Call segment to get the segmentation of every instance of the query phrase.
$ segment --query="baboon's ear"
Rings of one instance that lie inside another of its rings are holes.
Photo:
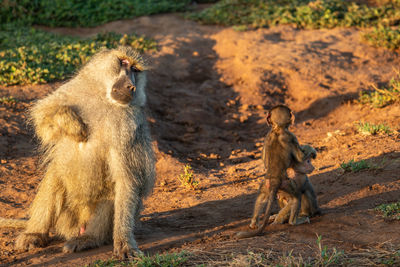
[[[291,124],[293,125],[295,121],[295,116],[293,112],[294,111],[290,111],[291,117]]]
[[[266,120],[267,118],[267,123],[268,125],[272,125],[271,116],[271,111],[268,111],[267,113],[267,117]]]

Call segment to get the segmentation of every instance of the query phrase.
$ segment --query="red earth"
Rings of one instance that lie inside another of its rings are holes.
[[[391,263],[399,266],[400,221],[387,219],[374,209],[377,205],[400,201],[400,106],[395,104],[379,109],[355,103],[360,91],[387,84],[400,66],[400,58],[397,52],[373,48],[360,41],[360,31],[353,28],[342,28],[326,30],[300,30],[287,25],[244,32],[216,26],[205,26],[183,19],[179,14],[168,14],[114,22],[96,28],[78,29],[45,29],[54,32],[85,37],[104,31],[143,34],[158,41],[158,50],[145,54],[153,68],[149,73],[148,98],[148,115],[157,156],[157,181],[152,195],[147,199],[136,236],[140,248],[151,255],[157,253],[187,251],[190,255],[186,265],[201,264],[219,266],[261,265],[267,263],[281,263],[289,253],[304,260],[318,256],[317,236],[322,236],[322,242],[330,250],[335,248],[344,252],[344,257],[357,266]],[[234,239],[235,232],[247,229],[259,183],[263,179],[264,169],[260,158],[263,138],[269,130],[265,118],[268,108],[279,103],[285,103],[295,111],[297,121],[291,128],[301,143],[308,143],[317,149],[318,155],[314,163],[316,169],[309,177],[314,185],[323,214],[311,219],[311,223],[297,226],[283,225],[268,226],[262,236],[241,240]],[[38,156],[35,152],[36,145],[26,121],[27,110],[35,100],[41,98],[58,87],[60,83],[54,84],[0,87],[0,96],[14,96],[18,103],[0,103],[0,216],[10,218],[26,218],[28,208],[34,197],[42,175],[38,168]],[[62,253],[63,240],[54,239],[48,247],[20,253],[13,249],[14,241],[20,230],[0,229],[0,266],[35,266],[80,266],[91,263],[98,259],[111,259],[112,245],[79,253],[67,254]],[[392,134],[365,135],[358,133],[355,124],[360,121],[388,125],[392,130]],[[186,164],[190,165],[199,184],[198,190],[183,187],[178,179]],[[374,167],[358,172],[344,172],[339,165],[350,160],[366,160]],[[261,256],[265,257],[263,263],[257,262]]]

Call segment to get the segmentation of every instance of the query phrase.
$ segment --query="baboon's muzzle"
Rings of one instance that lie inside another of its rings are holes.
[[[134,92],[135,92],[136,88],[135,86],[130,79],[126,76],[125,77],[118,79],[112,88],[111,95],[112,98],[122,104],[126,104],[130,102],[132,100]]]

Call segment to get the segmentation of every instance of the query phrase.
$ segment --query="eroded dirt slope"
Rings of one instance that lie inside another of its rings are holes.
[[[344,250],[348,254],[356,254],[371,248],[397,249],[400,242],[400,225],[398,221],[383,220],[373,208],[379,204],[398,201],[400,194],[400,165],[399,154],[400,106],[394,105],[378,110],[352,103],[360,90],[369,89],[371,84],[384,85],[395,75],[400,62],[397,53],[372,48],[360,42],[359,32],[354,29],[319,30],[305,31],[286,26],[243,32],[212,26],[203,26],[184,20],[177,15],[162,15],[115,22],[94,29],[51,29],[56,32],[86,36],[107,30],[125,33],[135,32],[156,39],[160,49],[147,55],[153,68],[149,76],[148,97],[149,115],[157,156],[157,182],[153,195],[146,200],[140,228],[137,237],[140,248],[149,254],[185,250],[195,253],[189,263],[201,263],[214,264],[232,253],[239,258],[251,251],[281,255],[293,250],[296,255],[300,253],[305,257],[315,255],[316,234],[322,235],[324,244]],[[237,242],[233,237],[234,232],[247,226],[259,183],[264,174],[260,154],[263,138],[268,130],[265,119],[266,110],[276,103],[287,103],[296,113],[296,124],[291,128],[301,143],[308,143],[317,148],[319,154],[314,163],[317,168],[310,178],[315,187],[324,214],[311,220],[311,225],[291,226],[285,225],[268,227],[265,235]],[[35,144],[31,132],[25,123],[26,111],[34,100],[42,97],[56,88],[58,84],[1,88],[0,97],[13,95],[20,102],[0,105],[0,217],[24,218],[42,175],[37,169],[38,156],[34,153]],[[107,246],[81,253],[65,254],[61,253],[62,241],[54,240],[49,247],[18,254],[12,247],[18,230],[0,229],[0,265],[84,265],[99,259],[109,259],[112,254],[112,246]],[[354,125],[358,121],[387,124],[395,131],[389,135],[366,136],[358,134]],[[201,189],[194,191],[183,188],[177,178],[186,164],[192,165]],[[340,163],[352,160],[370,160],[378,167],[357,173],[342,173]]]

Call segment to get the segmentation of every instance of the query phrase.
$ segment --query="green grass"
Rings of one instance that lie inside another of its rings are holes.
[[[187,17],[205,24],[215,24],[227,26],[233,26],[235,30],[242,31],[253,28],[268,27],[280,24],[290,24],[302,28],[312,29],[342,27],[372,27],[374,28],[361,34],[363,40],[375,47],[383,47],[394,50],[400,48],[400,0],[377,1],[373,1],[374,4],[370,5],[363,4],[356,1],[330,0],[285,0],[281,1],[269,0],[221,0],[216,4],[200,12],[190,14]]]
[[[382,108],[391,104],[400,103],[400,74],[396,77],[392,78],[387,88],[378,88],[373,85],[374,91],[370,92],[364,91],[360,92],[359,98],[357,102],[364,105],[369,105],[375,108]]]
[[[0,29],[0,85],[28,84],[45,83],[57,80],[63,80],[72,76],[74,72],[92,56],[96,52],[103,47],[113,48],[119,45],[128,45],[141,51],[151,50],[156,48],[156,43],[143,37],[134,35],[122,35],[114,33],[108,33],[100,34],[95,37],[87,39],[82,39],[75,37],[64,36],[53,34],[32,28],[28,27],[19,27],[15,25],[9,24]]]
[[[317,247],[316,256],[313,258],[304,259],[300,256],[293,256],[291,251],[286,255],[281,256],[279,259],[279,263],[276,264],[276,266],[299,266],[303,267],[322,266],[329,266],[343,264],[344,252],[338,250],[334,247],[333,249],[329,249],[326,245],[322,245],[322,236],[317,235]]]
[[[17,21],[22,25],[31,25],[35,24],[51,26],[86,27],[90,27],[102,24],[111,21],[129,18],[166,12],[171,12],[184,11],[191,1],[189,0],[92,0],[88,1],[70,0],[42,0],[38,1],[26,0],[2,0],[0,7],[0,24],[13,23]]]
[[[268,266],[284,267],[288,266],[293,267],[297,266],[302,267],[325,266],[340,266],[346,263],[343,251],[340,251],[335,248],[330,249],[326,246],[323,246],[321,241],[322,237],[317,235],[315,253],[313,256],[312,254],[305,258],[300,254],[295,255],[292,250],[286,253],[282,253],[278,251],[272,251],[258,252],[248,251],[247,254],[240,254],[232,253],[224,255],[220,255],[220,260],[213,260],[209,259],[206,263],[200,266]],[[195,254],[192,258],[196,259]],[[200,265],[189,265],[190,266],[198,266]]]
[[[400,202],[395,202],[397,203],[384,204],[380,205],[374,209],[376,210],[382,212],[384,217],[393,219],[400,220]]]
[[[193,172],[191,166],[188,164],[184,166],[184,173],[179,176],[178,178],[183,186],[194,190],[198,188],[199,184],[199,182],[195,180]]]
[[[105,261],[101,260],[96,261],[89,265],[91,267],[110,267],[119,266],[152,267],[156,266],[159,267],[173,267],[182,266],[187,261],[188,257],[188,253],[184,252],[179,253],[173,253],[157,254],[153,256],[147,256],[143,255],[139,256],[132,261],[128,261],[130,262],[115,260],[113,259]]]
[[[368,6],[350,1],[334,0],[318,0],[314,1],[306,0],[286,0],[282,1],[266,0],[223,0],[209,8],[197,13],[193,13],[188,17],[206,24],[216,24],[228,26],[239,25],[248,25],[253,28],[266,27],[281,24],[290,24],[295,25],[300,28],[327,28],[356,26],[363,27],[382,25],[386,26],[398,24],[398,18],[400,15],[400,1],[388,1],[384,4],[375,6]]]
[[[350,161],[346,163],[343,163],[339,166],[346,172],[358,172],[365,169],[369,169],[373,167],[370,163],[364,160],[363,160],[356,162],[354,160],[350,160]]]
[[[357,129],[360,133],[368,135],[383,134],[388,134],[392,133],[391,129],[387,126],[383,124],[378,124],[376,125],[371,123],[365,122],[366,123],[360,122],[357,125]]]
[[[379,26],[380,27],[375,27],[370,31],[363,34],[362,35],[363,40],[375,47],[383,47],[391,50],[395,50],[399,48],[400,48],[400,28],[398,27],[395,28]]]

